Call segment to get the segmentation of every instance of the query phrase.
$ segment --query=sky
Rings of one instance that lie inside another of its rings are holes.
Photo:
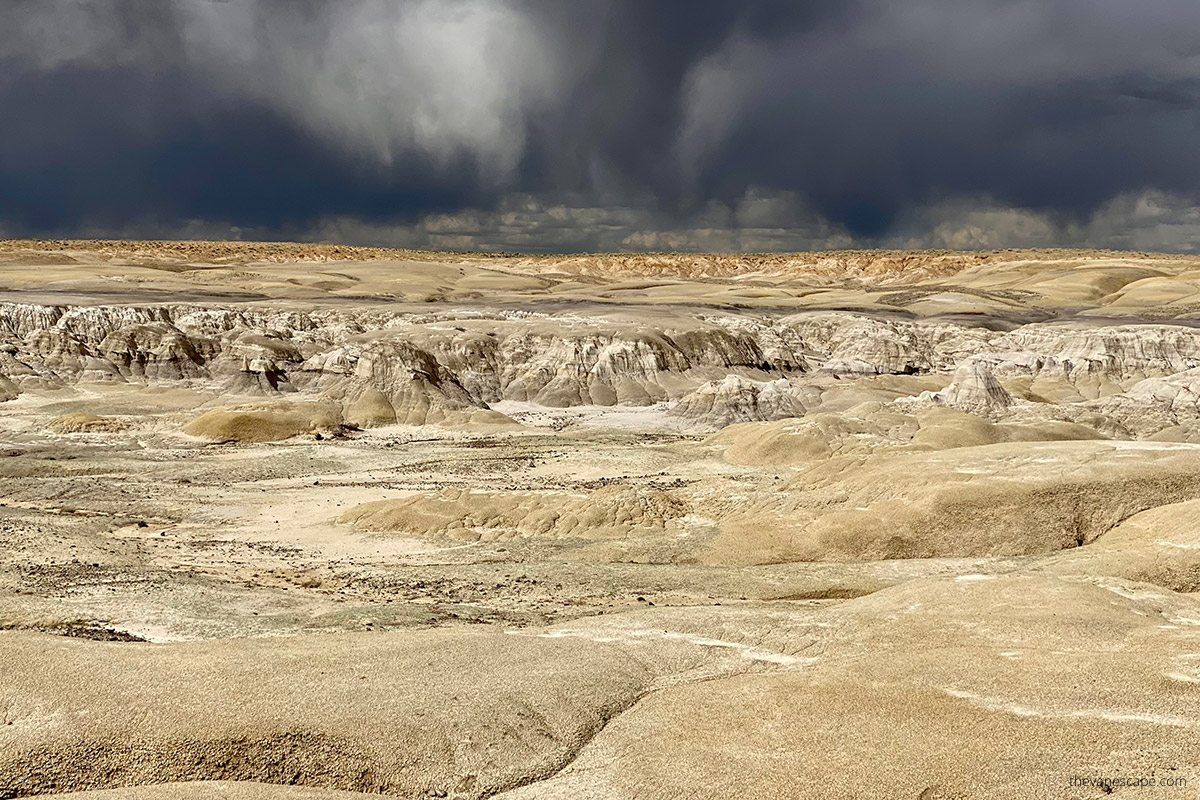
[[[1200,253],[1200,3],[1190,0],[377,0],[4,0],[0,5],[0,236],[310,240],[436,249],[535,252],[628,251],[788,251],[856,247],[987,248],[1066,246]]]

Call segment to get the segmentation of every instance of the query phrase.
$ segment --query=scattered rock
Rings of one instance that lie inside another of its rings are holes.
[[[119,420],[109,417],[104,417],[84,412],[77,412],[59,416],[50,421],[48,428],[52,431],[59,434],[78,433],[120,433],[127,431],[127,426]]]

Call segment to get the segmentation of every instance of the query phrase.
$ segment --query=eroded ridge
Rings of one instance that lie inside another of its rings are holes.
[[[1153,796],[1197,797],[1200,589],[1200,261],[1181,257],[1081,251],[518,257],[270,244],[21,242],[0,243],[0,797],[68,793],[93,798],[337,798],[350,796],[568,798],[1093,798],[1105,779],[1155,780]]]

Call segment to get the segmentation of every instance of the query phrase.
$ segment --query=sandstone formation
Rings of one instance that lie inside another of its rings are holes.
[[[968,360],[956,369],[951,383],[943,390],[928,395],[929,399],[936,403],[983,416],[1000,414],[1014,404],[1012,396],[1008,393],[984,362],[977,360]]]
[[[0,373],[0,402],[4,402],[15,399],[20,393],[19,388],[10,380],[5,376]]]
[[[802,398],[803,390],[795,391],[786,379],[767,382],[756,382],[730,374],[724,379],[707,383],[681,398],[673,405],[669,414],[686,420],[696,427],[717,430],[739,422],[772,420],[803,416],[807,410]],[[821,395],[811,387],[806,394],[814,405]]]
[[[337,800],[369,796],[591,800],[757,797],[787,800],[1198,797],[1200,523],[1200,258],[1151,254],[1069,251],[501,256],[268,243],[0,241],[0,797],[59,795],[100,800]]]

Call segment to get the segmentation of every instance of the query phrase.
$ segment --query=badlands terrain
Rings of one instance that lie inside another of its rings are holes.
[[[366,796],[588,800],[1200,797],[1200,258],[1112,252],[856,252],[766,256],[490,256],[271,243],[0,242],[0,798],[54,794],[99,800],[328,800]]]

